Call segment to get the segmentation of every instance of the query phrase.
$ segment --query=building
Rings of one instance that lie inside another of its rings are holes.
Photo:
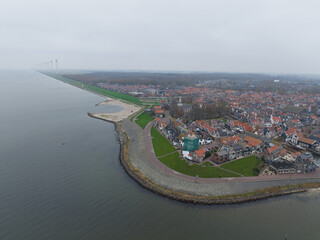
[[[153,109],[155,116],[160,117],[162,117],[164,115],[164,111],[161,106],[154,106]]]
[[[217,163],[221,163],[229,161],[229,155],[227,151],[219,151],[217,152],[213,152],[212,157],[213,162]]]
[[[194,151],[199,149],[199,137],[193,133],[191,134],[190,134],[186,137],[184,139],[183,151],[193,152]]]
[[[282,174],[295,173],[296,171],[296,167],[293,163],[285,161],[275,161],[270,164],[270,167],[278,174]]]
[[[206,150],[203,148],[199,148],[201,149],[195,150],[192,154],[192,160],[198,162],[198,163],[202,162],[205,158],[205,156]]]
[[[304,148],[315,148],[318,143],[316,140],[302,137],[301,136],[298,140],[298,145]]]
[[[306,152],[296,158],[297,173],[308,173],[312,172],[316,170],[317,166],[314,161],[312,153]]]

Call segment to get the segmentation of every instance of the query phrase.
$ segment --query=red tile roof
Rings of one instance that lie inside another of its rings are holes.
[[[199,158],[204,157],[206,150],[204,148],[200,148],[200,149],[194,151],[194,152]]]
[[[272,153],[278,149],[279,149],[278,145],[275,145],[273,146],[269,148],[268,147],[268,152],[271,154]]]
[[[246,136],[244,139],[244,141],[247,141],[249,146],[252,147],[250,146],[254,146],[256,147],[263,142],[259,139],[254,138],[250,136]]]
[[[301,136],[298,140],[301,142],[306,143],[311,145],[312,144],[316,141],[315,140],[302,137]]]

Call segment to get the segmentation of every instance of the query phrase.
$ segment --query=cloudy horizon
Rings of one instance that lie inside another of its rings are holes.
[[[59,59],[59,67],[66,69],[133,70],[164,71],[248,72],[282,73],[320,74],[318,63],[320,33],[317,26],[320,19],[318,12],[320,4],[316,1],[253,1],[238,1],[234,0],[220,1],[179,1],[175,0],[169,1],[131,0],[105,1],[101,0],[81,1],[72,0],[67,3],[59,0],[49,2],[37,0],[24,1],[20,0],[3,1],[0,11],[0,24],[1,28],[0,49],[1,53],[0,69],[27,69],[34,68],[39,64],[52,59]]]

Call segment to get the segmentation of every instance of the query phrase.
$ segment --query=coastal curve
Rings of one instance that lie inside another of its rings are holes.
[[[304,192],[311,189],[320,187],[320,183],[319,179],[299,179],[275,181],[247,182],[230,182],[226,181],[213,184],[208,183],[188,182],[155,169],[153,169],[152,164],[142,157],[147,149],[139,148],[139,146],[143,141],[142,131],[136,128],[135,124],[126,119],[121,122],[115,123],[117,133],[118,133],[120,144],[120,161],[126,172],[142,187],[164,197],[183,202],[199,204],[231,204],[249,202],[274,197]]]
[[[250,181],[249,182],[236,180],[231,178],[215,179],[211,182],[193,181],[191,177],[183,179],[182,174],[178,173],[173,174],[166,168],[160,169],[148,159],[147,155],[148,149],[146,147],[144,133],[138,125],[134,121],[130,121],[129,117],[141,111],[141,107],[134,104],[123,102],[118,99],[108,98],[108,101],[99,104],[122,105],[125,109],[117,113],[105,114],[88,113],[89,116],[95,118],[109,122],[114,123],[118,134],[120,145],[120,162],[126,172],[142,187],[164,197],[184,202],[202,204],[232,204],[252,201],[296,193],[304,192],[310,189],[320,188],[320,179],[313,178],[293,179]],[[92,91],[88,91],[103,97],[107,97]],[[85,90],[77,85],[70,84]]]

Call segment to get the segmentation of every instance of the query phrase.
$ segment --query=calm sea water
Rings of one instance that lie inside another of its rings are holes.
[[[104,99],[35,72],[20,71],[22,72],[2,71],[0,77],[0,239],[149,239],[284,239],[287,233],[288,239],[320,239],[319,229],[320,209],[320,192],[316,191],[297,195],[232,206],[197,206],[190,204],[185,204],[162,198],[141,188],[126,175],[119,163],[119,145],[113,124],[87,117],[87,112],[97,110],[94,105]],[[115,106],[102,106],[110,112],[122,110]]]

